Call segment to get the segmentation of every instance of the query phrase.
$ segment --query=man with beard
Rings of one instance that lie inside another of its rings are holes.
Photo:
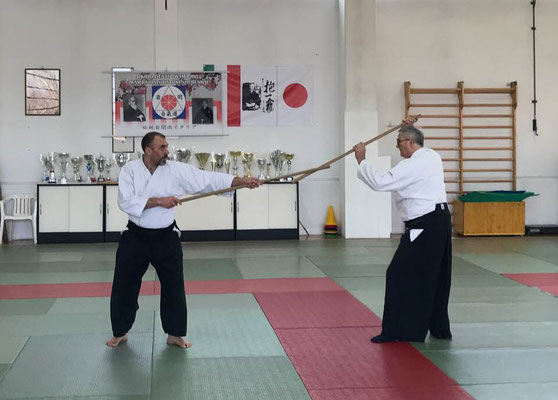
[[[161,283],[161,318],[164,331],[168,334],[167,343],[184,348],[190,347],[190,343],[183,338],[186,334],[187,314],[183,273],[183,256],[179,230],[174,220],[175,212],[174,207],[180,204],[179,196],[185,194],[195,194],[209,192],[239,185],[246,185],[251,188],[259,187],[260,181],[254,178],[234,178],[229,174],[202,171],[189,164],[168,160],[168,144],[165,136],[157,132],[149,132],[143,138],[141,144],[145,154],[142,158],[128,163],[122,168],[119,177],[119,207],[130,216],[127,227],[123,232],[118,246],[110,306],[113,337],[106,342],[107,346],[115,347],[129,338],[127,334],[133,325],[138,307],[138,299],[142,278],[151,262],[154,267]]]
[[[135,96],[131,95],[128,99],[128,103],[124,110],[123,120],[128,122],[131,121],[138,121],[142,122],[145,121],[145,116],[142,111],[138,108],[137,104],[137,100]]]

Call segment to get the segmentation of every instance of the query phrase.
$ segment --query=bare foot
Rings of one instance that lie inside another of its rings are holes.
[[[128,340],[128,334],[123,335],[125,336],[117,337],[113,337],[106,342],[106,345],[110,347],[117,347],[120,343],[125,342]]]
[[[191,347],[191,343],[181,337],[179,337],[168,335],[167,342],[168,345],[175,345],[182,348],[189,348]]]

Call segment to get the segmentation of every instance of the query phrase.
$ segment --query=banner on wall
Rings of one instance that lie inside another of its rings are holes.
[[[224,105],[224,83],[222,73],[218,72],[115,72],[115,108],[114,112],[115,124],[114,136],[141,135],[153,130],[170,135],[189,135],[193,136],[214,135],[224,135],[223,113]]]
[[[272,126],[281,125],[300,126],[311,125],[313,121],[313,68],[309,66],[277,67],[258,67],[234,65],[229,65],[225,67],[216,67],[227,72],[227,108],[226,123],[228,127],[251,126]],[[215,69],[215,66],[206,64],[203,69]]]

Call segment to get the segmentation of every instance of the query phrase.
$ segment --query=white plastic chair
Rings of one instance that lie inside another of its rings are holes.
[[[0,245],[2,245],[2,238],[4,229],[4,225],[6,221],[30,220],[32,224],[33,236],[34,243],[37,244],[36,223],[36,203],[34,195],[26,195],[20,196],[16,195],[12,195],[0,201]],[[10,201],[13,201],[13,207],[11,210],[11,214],[6,214],[7,206]],[[10,231],[8,235],[8,240],[12,235],[13,222],[10,225]]]

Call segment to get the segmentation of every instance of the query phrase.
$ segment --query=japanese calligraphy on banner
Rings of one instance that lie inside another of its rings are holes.
[[[114,112],[115,126],[114,136],[141,135],[153,130],[172,135],[190,135],[194,136],[213,135],[224,135],[223,122],[223,75],[219,72],[118,72],[114,74],[115,80],[115,108]]]
[[[262,126],[289,125],[294,126],[312,125],[313,121],[313,71],[311,66],[276,67],[260,67],[232,65],[216,67],[227,72],[227,127],[251,126],[257,125]],[[215,68],[215,66],[206,64],[204,68]]]

